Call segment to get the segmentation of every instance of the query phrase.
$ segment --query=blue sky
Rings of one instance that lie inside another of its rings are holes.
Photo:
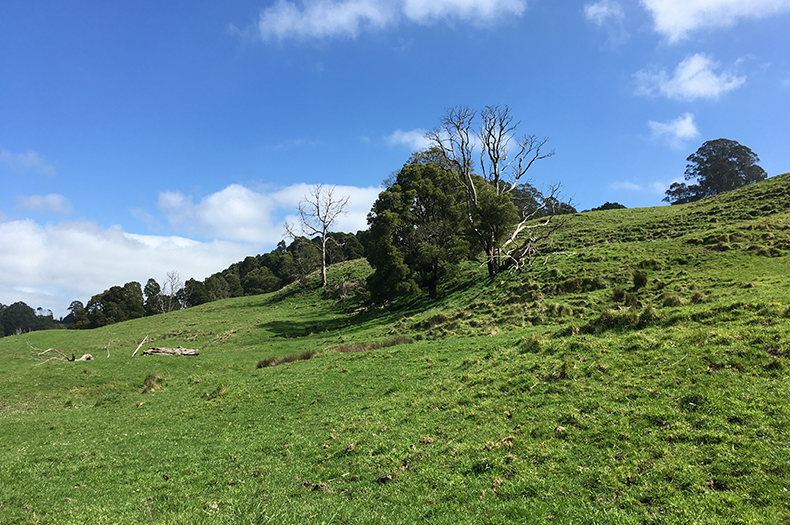
[[[659,206],[666,187],[683,176],[687,157],[705,141],[728,137],[757,152],[770,176],[790,171],[787,125],[790,115],[790,0],[615,0],[554,2],[546,0],[322,0],[71,2],[3,0],[0,11],[0,304],[22,301],[64,315],[71,300],[84,301],[111,286],[154,278],[161,283],[170,270],[200,280],[247,256],[270,251],[283,236],[283,224],[313,183],[336,185],[352,205],[336,229],[353,232],[366,227],[365,217],[385,178],[404,163],[449,106],[508,105],[521,124],[518,132],[546,137],[557,155],[536,164],[530,174],[537,188],[560,182],[579,211],[614,200],[630,207]]]

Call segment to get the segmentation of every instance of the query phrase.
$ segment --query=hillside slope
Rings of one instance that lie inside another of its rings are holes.
[[[790,523],[790,372],[790,271],[790,173],[731,193],[684,206],[590,212],[573,216],[555,242],[557,254],[528,271],[489,278],[481,266],[468,263],[434,303],[421,298],[358,311],[352,295],[340,301],[341,284],[361,280],[370,270],[362,260],[331,268],[332,291],[317,290],[315,281],[297,284],[274,294],[228,300],[89,331],[48,331],[0,339],[0,523],[685,523]],[[199,357],[130,356],[145,336],[151,345],[200,349]],[[88,362],[47,361],[49,348],[96,357]],[[258,368],[261,359],[288,355],[313,358]],[[372,342],[393,345],[370,350]]]

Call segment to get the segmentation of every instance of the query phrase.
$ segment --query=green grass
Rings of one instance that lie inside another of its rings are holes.
[[[352,297],[339,300],[335,292],[321,292],[311,280],[270,295],[233,299],[89,331],[45,331],[0,339],[0,523],[613,523],[790,523],[790,291],[790,174],[729,194],[684,206],[590,212],[573,217],[555,245],[559,254],[531,270],[489,279],[480,265],[467,263],[434,303],[420,297],[359,311]],[[146,335],[153,346],[199,348],[199,357],[130,355]],[[363,260],[331,268],[333,282],[363,278],[369,269]],[[95,356],[88,362],[41,361],[35,348]]]

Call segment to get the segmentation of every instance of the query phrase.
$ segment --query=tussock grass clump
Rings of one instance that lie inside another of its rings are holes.
[[[220,384],[211,392],[206,392],[204,395],[205,398],[210,399],[216,399],[224,397],[228,392],[228,388],[224,384]]]
[[[647,285],[648,279],[647,275],[644,271],[638,270],[634,270],[632,274],[633,282],[633,290],[637,291],[642,288],[643,288]]]
[[[403,336],[398,336],[382,341],[376,341],[368,343],[359,343],[348,345],[343,344],[330,348],[325,351],[336,351],[342,353],[349,353],[364,352],[377,349],[390,347],[402,344],[408,344],[414,342],[411,338]],[[324,352],[317,350],[308,350],[308,351],[263,359],[257,362],[256,368],[274,367],[281,364],[307,360]]]
[[[320,352],[317,350],[309,350],[300,353],[288,354],[281,356],[268,358],[260,360],[257,363],[256,368],[274,367],[285,363],[289,363],[297,361],[309,360]]]
[[[142,393],[146,393],[151,392],[158,390],[162,388],[161,384],[162,380],[162,376],[158,375],[149,374],[144,380],[143,384]]]
[[[580,328],[581,332],[586,333],[597,334],[608,331],[621,331],[642,329],[657,324],[662,318],[650,305],[644,308],[632,307],[626,310],[618,311],[609,310],[604,312],[596,318]]]
[[[410,344],[414,341],[410,337],[402,336],[398,336],[382,341],[376,341],[369,343],[359,343],[348,345],[339,345],[330,349],[342,353],[350,353],[363,352],[383,348],[387,348],[403,344]]]
[[[662,299],[662,305],[665,307],[675,307],[682,306],[683,302],[681,298],[678,294],[674,293],[666,293],[668,294],[663,294]]]

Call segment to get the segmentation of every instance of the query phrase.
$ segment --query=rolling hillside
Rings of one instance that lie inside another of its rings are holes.
[[[364,309],[355,302],[353,286],[371,271],[363,259],[330,268],[331,290],[322,291],[314,278],[269,295],[232,299],[88,331],[45,331],[0,339],[0,523],[706,523],[790,523],[790,173],[724,195],[681,206],[599,211],[573,215],[555,241],[556,254],[527,271],[488,278],[485,268],[469,262],[433,303],[422,297]],[[146,336],[146,346],[199,348],[199,357],[130,356]],[[52,359],[51,347],[69,355],[93,354],[92,362],[65,362]]]

